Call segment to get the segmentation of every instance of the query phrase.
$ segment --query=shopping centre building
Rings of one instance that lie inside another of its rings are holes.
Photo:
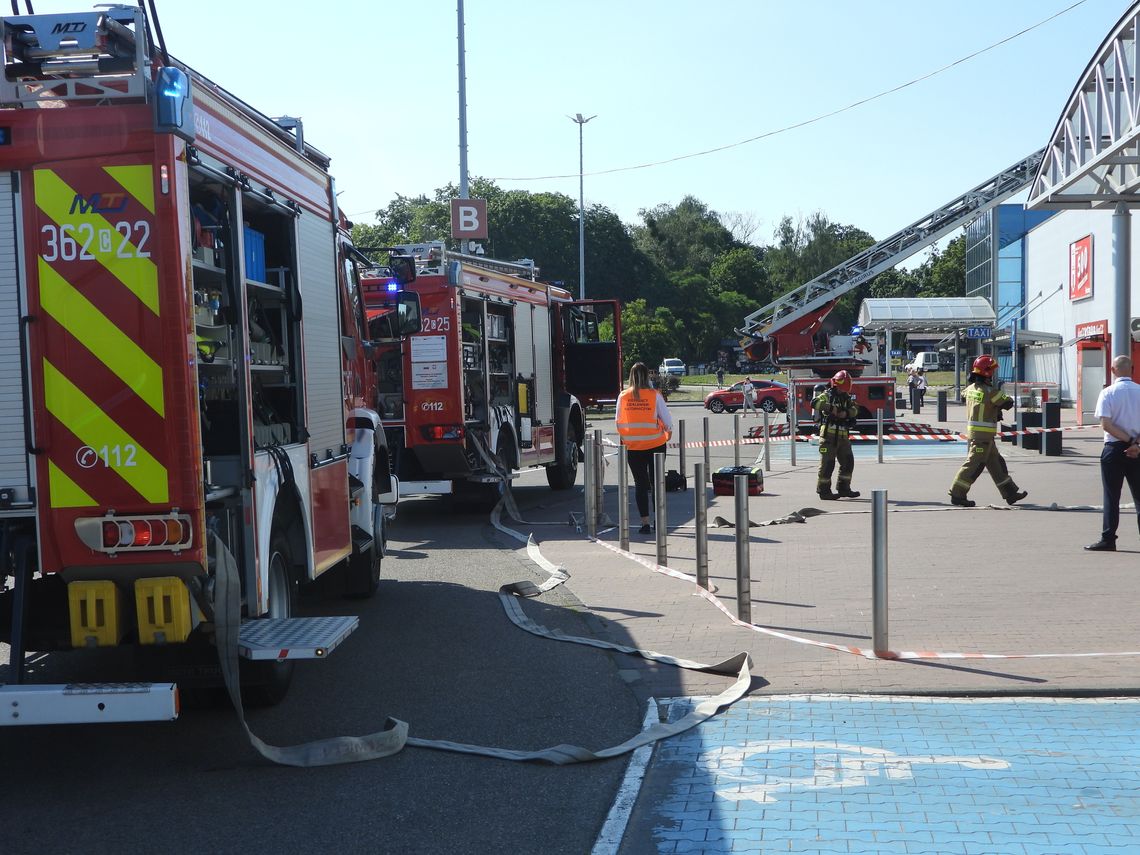
[[[1105,39],[1076,85],[1045,152],[1025,205],[1002,204],[983,213],[966,228],[966,296],[984,296],[990,301],[996,318],[993,339],[983,346],[998,355],[1006,380],[1048,384],[1089,421],[1099,391],[1110,379],[1109,367],[1114,354],[1129,354],[1140,364],[1140,331],[1137,263],[1130,248],[1138,243],[1139,222],[1129,211],[1140,204],[1140,87],[1136,75],[1140,5],[1135,4]]]

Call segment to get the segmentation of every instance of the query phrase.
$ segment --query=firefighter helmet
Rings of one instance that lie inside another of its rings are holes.
[[[997,361],[988,355],[983,355],[976,358],[972,365],[971,372],[986,378],[992,378],[998,367]]]
[[[852,382],[850,376],[846,370],[840,370],[830,379],[830,386],[844,393],[849,393],[852,388]]]

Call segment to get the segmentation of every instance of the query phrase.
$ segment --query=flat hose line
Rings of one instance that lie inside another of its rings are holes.
[[[689,714],[674,722],[659,722],[618,744],[597,751],[574,745],[560,744],[537,750],[518,750],[412,737],[407,723],[389,716],[381,730],[366,735],[332,737],[289,746],[270,745],[252,732],[246,718],[240,692],[238,641],[240,626],[240,586],[236,562],[214,533],[211,538],[215,553],[214,610],[218,653],[226,689],[249,742],[261,756],[277,764],[300,767],[336,765],[383,758],[397,753],[407,746],[455,752],[518,762],[537,762],[562,765],[613,758],[677,734],[702,723],[743,697],[751,687],[753,662],[747,651],[712,665],[591,638],[569,635],[540,625],[528,617],[520,604],[523,599],[540,596],[571,578],[565,570],[546,560],[531,535],[526,536],[500,523],[502,508],[507,505],[515,519],[521,522],[508,485],[490,517],[495,529],[525,543],[528,557],[549,576],[541,585],[527,580],[502,585],[497,593],[506,615],[517,627],[540,637],[633,655],[685,669],[736,677],[722,693],[701,702]]]

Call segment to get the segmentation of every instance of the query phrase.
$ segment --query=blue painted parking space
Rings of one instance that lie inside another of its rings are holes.
[[[695,853],[779,852],[862,853],[1088,853],[1140,851],[1140,699],[974,699],[819,695],[748,698],[710,721],[657,747],[634,821],[625,834],[622,852]],[[667,717],[674,721],[692,708],[693,699],[670,699]]]

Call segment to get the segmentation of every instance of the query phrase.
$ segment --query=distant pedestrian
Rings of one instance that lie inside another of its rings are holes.
[[[719,389],[724,389],[724,383],[725,371],[723,367],[718,367],[716,371],[716,381]]]
[[[964,507],[974,507],[976,503],[967,498],[968,491],[984,469],[989,472],[997,488],[1008,504],[1012,505],[1026,497],[1028,492],[1019,490],[1008,472],[1007,466],[999,451],[996,440],[997,426],[1001,412],[1014,406],[1012,399],[992,383],[998,364],[991,356],[983,355],[974,360],[969,377],[970,384],[963,392],[967,407],[967,424],[968,448],[967,459],[956,475],[950,490],[951,504]]]
[[[927,379],[923,368],[917,368],[915,374],[915,379],[914,386],[918,401],[918,405],[921,409],[924,403],[924,399],[927,388]]]
[[[649,534],[651,530],[649,512],[649,495],[653,477],[654,455],[666,453],[673,426],[673,420],[664,397],[649,386],[649,372],[645,363],[637,362],[630,368],[629,387],[619,394],[616,412],[616,427],[622,442],[627,447],[627,462],[635,483],[635,499],[641,519],[640,534]],[[629,501],[625,495],[619,501]]]
[[[755,404],[755,391],[752,380],[750,376],[745,378],[742,385],[742,404],[745,415],[750,412],[755,415],[759,414]]]
[[[1121,355],[1113,359],[1112,368],[1115,381],[1100,392],[1095,411],[1104,432],[1104,442],[1100,462],[1103,496],[1102,534],[1097,542],[1084,548],[1089,551],[1115,551],[1119,518],[1119,505],[1123,484],[1127,480],[1138,514],[1138,526],[1140,526],[1140,411],[1140,386],[1131,380],[1133,363],[1129,357]]]

